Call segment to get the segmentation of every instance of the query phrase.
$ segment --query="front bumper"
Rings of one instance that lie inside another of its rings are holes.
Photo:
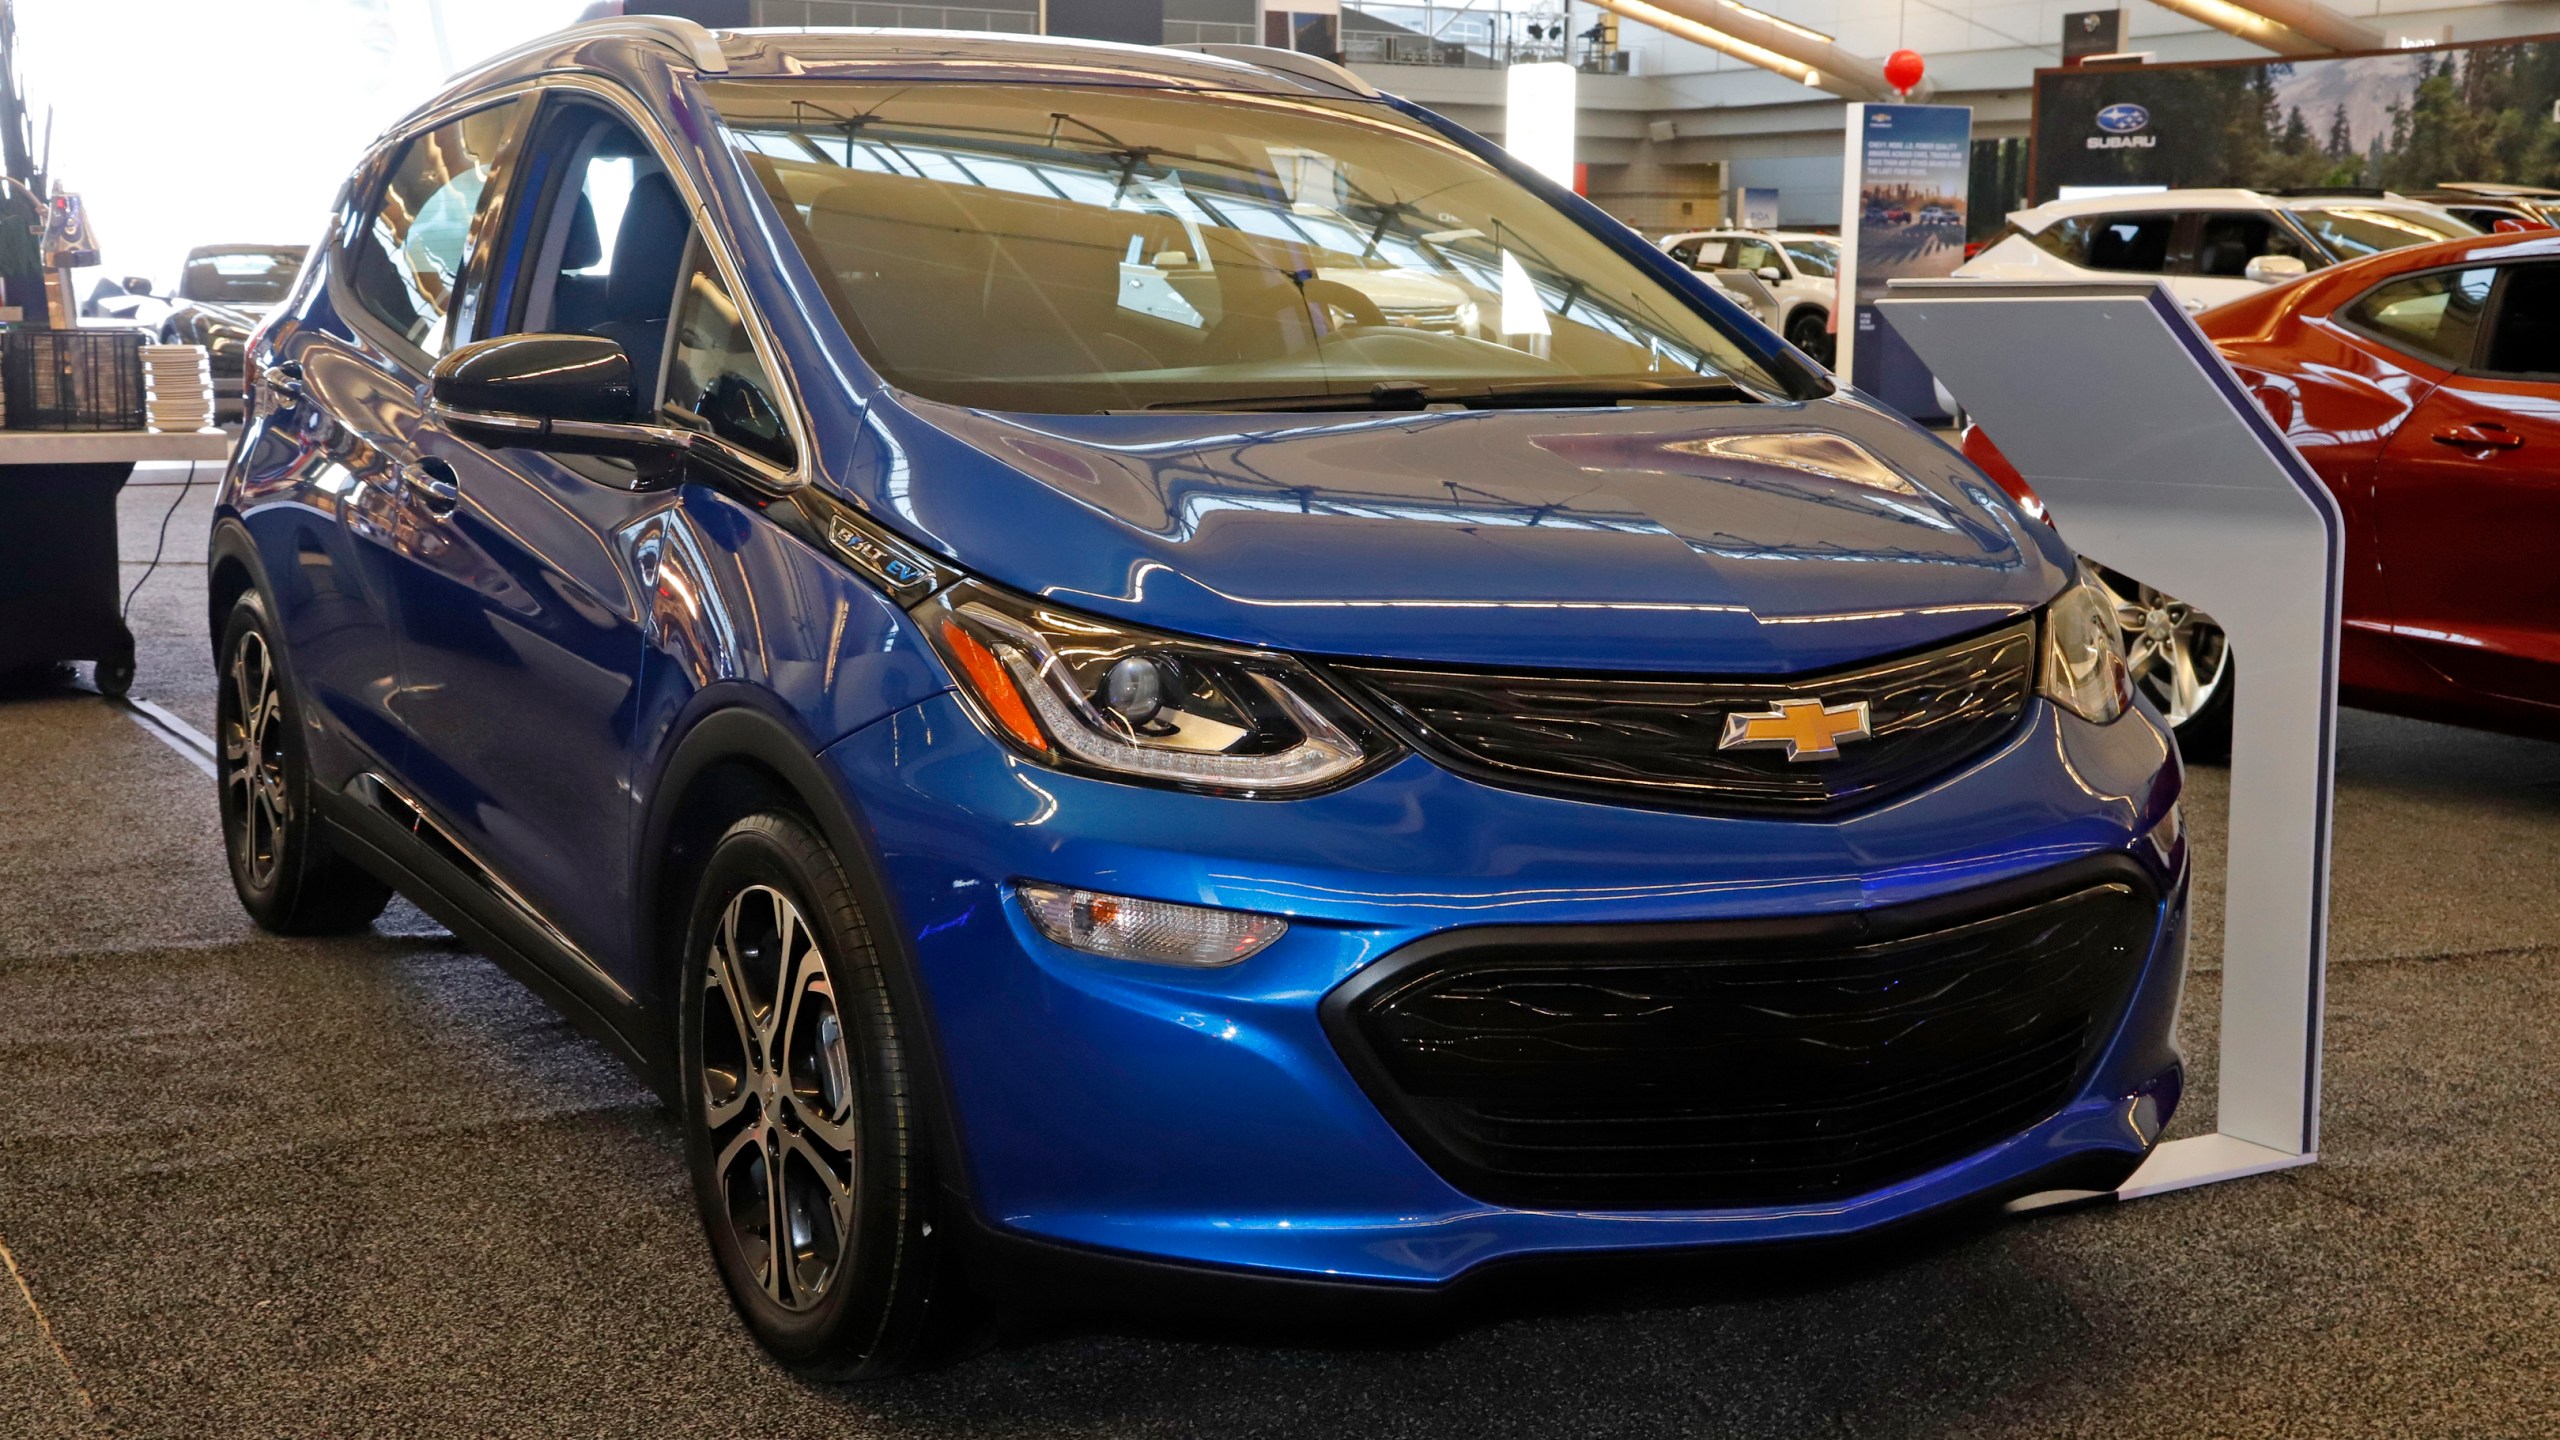
[[[1026,765],[986,738],[947,693],[856,732],[826,755],[869,825],[934,1029],[970,1197],[982,1222],[1017,1236],[1201,1265],[1328,1279],[1440,1284],[1493,1260],[1544,1254],[1816,1239],[1860,1232],[2074,1169],[2130,1168],[2156,1136],[2178,1092],[2174,1028],[2185,942],[2185,857],[2173,817],[2181,777],[2165,735],[2148,712],[2099,729],[2038,704],[2011,742],[1927,789],[1833,822],[1684,816],[1514,793],[1462,779],[1411,755],[1339,793],[1281,803],[1224,799],[1092,780]],[[1347,1065],[1320,1013],[1327,995],[1409,945],[1470,927],[1655,925],[1851,914],[1975,892],[2111,854],[2142,869],[2160,912],[2128,992],[2067,1104],[2017,1134],[1860,1194],[1787,1204],[1685,1210],[1495,1205],[1462,1191],[1410,1146]],[[1195,972],[1104,959],[1057,947],[1028,926],[1008,894],[1016,878],[1289,916],[1291,930],[1271,948],[1232,968]]]

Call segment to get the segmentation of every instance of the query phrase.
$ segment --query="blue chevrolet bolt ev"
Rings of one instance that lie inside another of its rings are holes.
[[[1391,1303],[1527,1258],[1816,1239],[2038,1190],[2112,1188],[2142,1159],[2175,1106],[2186,884],[2178,760],[2157,718],[2130,698],[2111,614],[2062,544],[1945,447],[1827,377],[1664,255],[1467,132],[1321,61],[1241,47],[1211,53],[914,32],[710,33],[680,21],[594,21],[489,63],[384,136],[350,180],[294,291],[252,349],[253,414],[225,484],[211,552],[226,834],[239,895],[260,924],[294,934],[362,927],[398,889],[594,1030],[675,1102],[711,1251],[742,1316],[767,1347],[813,1374],[870,1376],[931,1362],[1022,1275],[1104,1272],[1265,1296],[1323,1286]]]

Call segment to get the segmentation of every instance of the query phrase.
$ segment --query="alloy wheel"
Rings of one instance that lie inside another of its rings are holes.
[[[242,634],[229,666],[229,703],[222,718],[224,792],[232,841],[251,886],[261,891],[274,887],[284,851],[289,824],[281,686],[267,642],[254,628]]]
[[[2188,603],[2109,571],[2099,577],[2111,598],[2126,647],[2128,669],[2174,728],[2208,709],[2226,681],[2230,661],[2227,637],[2219,626]]]
[[[722,1203],[717,1220],[769,1300],[795,1313],[817,1307],[838,1279],[855,1231],[859,1125],[852,1071],[834,986],[815,934],[793,900],[770,886],[750,885],[728,901],[710,945],[701,996],[701,1097],[713,1155],[713,1175]]]

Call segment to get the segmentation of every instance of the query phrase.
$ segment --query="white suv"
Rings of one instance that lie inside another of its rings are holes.
[[[1827,367],[1833,360],[1833,338],[1827,331],[1837,292],[1838,240],[1832,236],[1806,232],[1731,229],[1679,233],[1662,238],[1660,247],[1693,269],[1707,274],[1791,343]]]
[[[2480,233],[2475,226],[2434,205],[2379,191],[2264,192],[2244,189],[2187,189],[2063,200],[2011,213],[2005,233],[1954,272],[1955,277],[2003,280],[2108,278],[2128,274],[2161,275],[2189,312],[2202,311],[2330,264],[2386,250]]]

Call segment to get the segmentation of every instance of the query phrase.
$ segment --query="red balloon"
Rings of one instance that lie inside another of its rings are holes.
[[[1922,79],[1925,71],[1924,60],[1918,53],[1908,49],[1894,51],[1884,62],[1884,74],[1890,84],[1898,91],[1907,93],[1917,87]]]

